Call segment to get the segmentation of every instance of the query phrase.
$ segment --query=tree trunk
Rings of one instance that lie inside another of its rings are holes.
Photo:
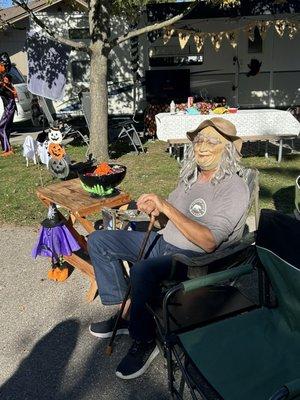
[[[98,39],[91,47],[91,58],[90,81],[91,111],[90,142],[90,151],[95,159],[96,158],[98,162],[107,161],[109,157],[108,154],[108,103],[107,80],[107,75],[108,55],[104,48],[104,44]]]

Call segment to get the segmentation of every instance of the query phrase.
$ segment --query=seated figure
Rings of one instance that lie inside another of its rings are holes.
[[[130,334],[133,340],[132,346],[117,368],[116,374],[119,378],[128,379],[136,378],[144,373],[158,353],[155,341],[155,326],[153,318],[147,310],[146,304],[153,304],[160,296],[160,283],[169,278],[172,268],[172,254],[178,253],[190,256],[197,256],[215,251],[231,244],[235,241],[236,233],[235,229],[248,207],[249,199],[249,190],[243,179],[238,176],[241,145],[242,141],[237,135],[235,127],[231,122],[222,118],[212,118],[202,122],[196,130],[187,132],[187,136],[192,143],[190,159],[186,160],[181,172],[178,186],[169,196],[167,200],[153,193],[141,195],[137,202],[138,209],[157,218],[164,228],[158,232],[152,232],[148,241],[144,260],[136,262],[144,236],[144,232],[132,231],[95,231],[89,236],[88,245],[89,252],[93,265],[101,299],[103,305],[121,305],[128,283],[119,261],[126,260],[133,264],[130,270],[131,296],[127,303],[116,334]],[[106,338],[111,337],[116,316],[108,320],[91,324],[90,331],[95,337]],[[188,272],[184,267],[174,273],[177,280],[185,280]]]

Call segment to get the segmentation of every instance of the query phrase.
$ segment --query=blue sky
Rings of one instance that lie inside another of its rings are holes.
[[[12,1],[10,0],[0,0],[0,8],[3,8],[12,6]],[[188,1],[190,0],[176,0],[176,2],[181,2]]]
[[[3,8],[10,7],[12,4],[11,0],[0,0],[0,8]]]
[[[0,8],[3,8],[12,6],[12,1],[10,0],[0,0]],[[175,0],[178,2],[183,2],[188,0]]]

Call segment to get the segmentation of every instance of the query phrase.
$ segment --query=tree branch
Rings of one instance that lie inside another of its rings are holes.
[[[0,17],[0,30],[7,28],[11,26],[12,25]],[[1,9],[0,7],[0,12],[3,11],[2,7]]]
[[[0,30],[1,30],[5,28],[10,26],[10,24],[0,18]]]
[[[185,16],[191,12],[198,4],[200,0],[196,0],[194,3],[189,6],[181,13],[165,21],[157,23],[138,29],[137,29],[110,41],[111,47],[113,47],[119,44],[132,38],[140,35],[144,33],[148,33],[171,25],[180,20]]]
[[[62,37],[56,33],[57,32],[51,30],[44,22],[37,17],[33,11],[29,8],[27,4],[23,1],[12,0],[12,2],[22,8],[31,16],[35,23],[43,29],[46,33],[52,37],[58,42],[69,46],[76,50],[87,52],[89,53],[90,51],[89,46],[82,42],[78,42]]]

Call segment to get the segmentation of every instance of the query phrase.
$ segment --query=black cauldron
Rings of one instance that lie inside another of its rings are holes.
[[[125,166],[118,164],[109,164],[111,168],[119,166],[121,171],[116,172],[106,175],[96,176],[98,175],[91,175],[88,173],[82,174],[78,174],[79,178],[82,183],[84,188],[92,194],[93,194],[93,188],[101,186],[105,190],[112,188],[114,188],[120,184],[123,180],[126,174],[127,169]],[[90,172],[91,174],[97,167],[93,167]],[[106,195],[99,195],[95,197],[103,197]]]

